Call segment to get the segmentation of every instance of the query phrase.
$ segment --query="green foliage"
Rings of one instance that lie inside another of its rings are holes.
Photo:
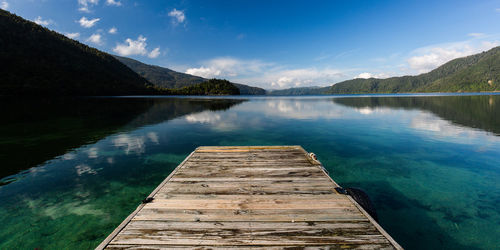
[[[266,94],[266,90],[261,88],[245,85],[243,84],[233,83],[239,90],[241,95],[264,95]]]
[[[115,56],[115,58],[122,62],[133,70],[140,75],[145,78],[157,87],[165,89],[177,88],[181,88],[191,86],[207,81],[207,79],[200,77],[182,73],[171,70],[170,69],[152,65],[148,65],[138,61],[125,57]],[[233,83],[239,90],[241,95],[264,95],[267,93],[263,88],[253,87],[241,84]]]
[[[149,82],[108,54],[87,46],[48,29],[3,10],[0,10],[0,61],[4,62],[0,70],[0,95],[117,95],[144,94],[155,94],[154,89]]]
[[[492,91],[500,91],[500,47],[496,47],[488,51],[462,58],[455,59],[447,63],[428,73],[415,76],[394,77],[385,79],[377,79],[373,78],[367,79],[354,79],[335,84],[325,93],[330,94],[345,94],[368,93],[401,93],[424,92],[469,92]]]
[[[268,95],[319,95],[324,94],[324,92],[328,90],[331,87],[303,87],[299,88],[293,88],[278,90],[273,90],[269,92],[268,91]]]
[[[206,81],[204,78],[174,71],[167,68],[152,65],[148,65],[133,59],[119,56],[114,56],[114,57],[140,75],[158,87],[171,89],[172,88],[180,88],[197,84]]]
[[[235,85],[230,82],[226,80],[214,79],[210,79],[210,80],[194,85],[181,88],[177,89],[162,89],[162,94],[173,95],[240,95],[240,91]]]

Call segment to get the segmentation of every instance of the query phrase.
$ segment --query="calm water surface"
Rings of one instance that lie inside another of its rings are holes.
[[[0,100],[3,112],[0,127],[0,249],[90,249],[95,247],[195,148],[202,145],[301,145],[308,151],[316,153],[333,178],[344,187],[362,187],[375,203],[382,226],[406,249],[500,249],[500,95],[475,96],[290,97],[220,98],[96,98],[64,100]]]

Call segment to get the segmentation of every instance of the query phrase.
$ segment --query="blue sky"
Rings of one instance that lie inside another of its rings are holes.
[[[178,71],[206,77],[224,78],[237,82],[272,89],[311,86],[323,86],[358,77],[384,77],[424,73],[452,59],[480,52],[500,45],[500,1],[298,1],[191,1],[73,0],[0,0],[0,7],[106,52],[130,57],[146,63],[167,67]]]

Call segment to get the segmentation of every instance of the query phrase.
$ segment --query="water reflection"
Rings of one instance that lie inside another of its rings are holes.
[[[122,98],[78,100],[70,105],[58,102],[43,105],[39,113],[30,118],[30,112],[37,104],[24,105],[19,114],[11,110],[6,123],[0,126],[2,138],[1,145],[10,155],[2,155],[2,161],[10,163],[20,160],[31,151],[40,151],[37,166],[12,177],[0,189],[0,225],[0,248],[94,248],[198,145],[302,145],[309,151],[315,152],[337,182],[345,186],[357,186],[365,189],[374,201],[383,227],[407,249],[438,248],[467,249],[474,248],[493,249],[499,236],[500,213],[496,205],[500,202],[500,137],[491,134],[498,130],[498,96],[461,97],[376,97],[352,98],[326,97],[225,99],[147,98]],[[14,139],[24,143],[20,154],[7,147]]]
[[[0,99],[0,104],[3,108],[2,119],[0,126],[0,159],[3,163],[0,172],[0,179],[4,177],[35,166],[60,155],[67,159],[74,157],[68,151],[86,144],[91,144],[109,135],[122,131],[129,131],[139,127],[158,123],[181,116],[206,110],[225,110],[245,100],[219,99],[215,100],[178,98],[86,98],[64,99]],[[123,147],[129,152],[137,152],[141,150],[141,138],[130,138],[124,136],[116,138],[117,147]],[[90,148],[88,154],[88,158],[96,158],[98,154],[97,148]],[[153,131],[146,137],[158,144],[158,136]]]
[[[443,96],[413,97],[409,96],[403,97],[376,97],[354,98],[336,98],[332,99],[334,103],[354,108],[365,114],[369,114],[380,108],[400,109],[429,111],[443,119],[460,126],[476,128],[500,135],[500,95],[477,95],[475,96]]]

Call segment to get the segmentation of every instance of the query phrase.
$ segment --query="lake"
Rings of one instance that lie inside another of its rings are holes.
[[[360,187],[366,191],[376,206],[381,226],[406,249],[499,249],[500,241],[500,111],[500,95],[480,94],[476,95],[387,95],[276,97],[185,97],[81,98],[52,100],[0,99],[3,112],[0,127],[0,226],[0,249],[93,249],[138,206],[141,201],[195,148],[202,145],[300,145],[310,152],[314,152],[336,182],[345,187]]]

